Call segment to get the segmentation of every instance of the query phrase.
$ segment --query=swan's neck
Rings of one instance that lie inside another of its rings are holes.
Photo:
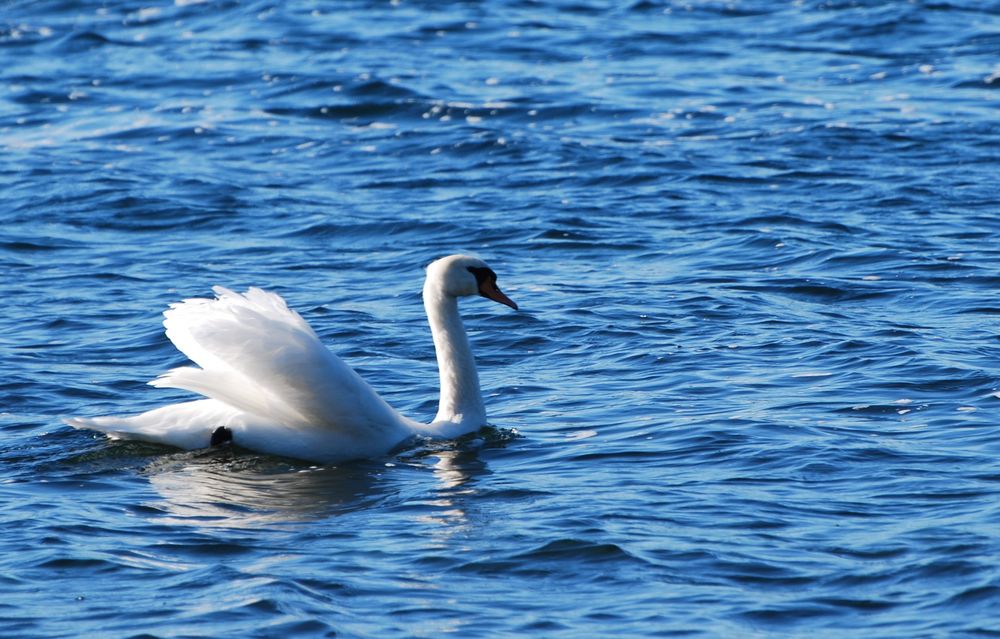
[[[438,287],[428,282],[423,291],[424,302],[434,342],[440,377],[440,401],[435,423],[451,423],[463,431],[476,429],[486,424],[486,414],[480,390],[478,375],[468,338],[458,311],[457,298],[443,293]]]

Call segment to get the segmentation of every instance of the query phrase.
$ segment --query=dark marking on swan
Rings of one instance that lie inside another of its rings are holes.
[[[224,426],[220,426],[212,433],[210,441],[210,446],[216,446],[231,442],[233,438],[232,431]]]
[[[473,274],[476,278],[478,286],[482,288],[484,284],[487,284],[491,282],[495,283],[497,279],[497,274],[491,269],[487,267],[467,267],[467,270]]]

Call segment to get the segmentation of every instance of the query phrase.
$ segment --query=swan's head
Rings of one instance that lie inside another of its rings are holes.
[[[486,263],[477,258],[464,255],[453,255],[436,260],[428,266],[426,286],[432,286],[447,295],[457,297],[479,295],[506,305],[516,310],[518,306],[500,290],[496,283],[497,275]]]

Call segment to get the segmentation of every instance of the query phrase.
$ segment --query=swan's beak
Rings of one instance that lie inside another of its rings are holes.
[[[482,296],[510,307],[517,311],[518,306],[498,288],[494,280],[484,280],[479,287],[479,291]]]

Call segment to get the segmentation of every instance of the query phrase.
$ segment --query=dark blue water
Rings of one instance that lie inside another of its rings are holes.
[[[0,7],[0,635],[7,637],[625,637],[996,637],[1000,628],[1000,4],[978,1],[626,2],[176,2],[3,2]],[[188,452],[106,439],[61,425],[62,416],[135,413],[192,396],[144,384],[184,360],[162,333],[160,312],[172,301],[209,294],[211,285],[267,287],[284,295],[328,343],[402,412],[427,421],[436,411],[437,371],[419,295],[423,264],[460,250],[486,257],[522,311],[505,313],[480,300],[464,303],[493,429],[461,441],[423,444],[382,459],[324,468],[237,450]]]

